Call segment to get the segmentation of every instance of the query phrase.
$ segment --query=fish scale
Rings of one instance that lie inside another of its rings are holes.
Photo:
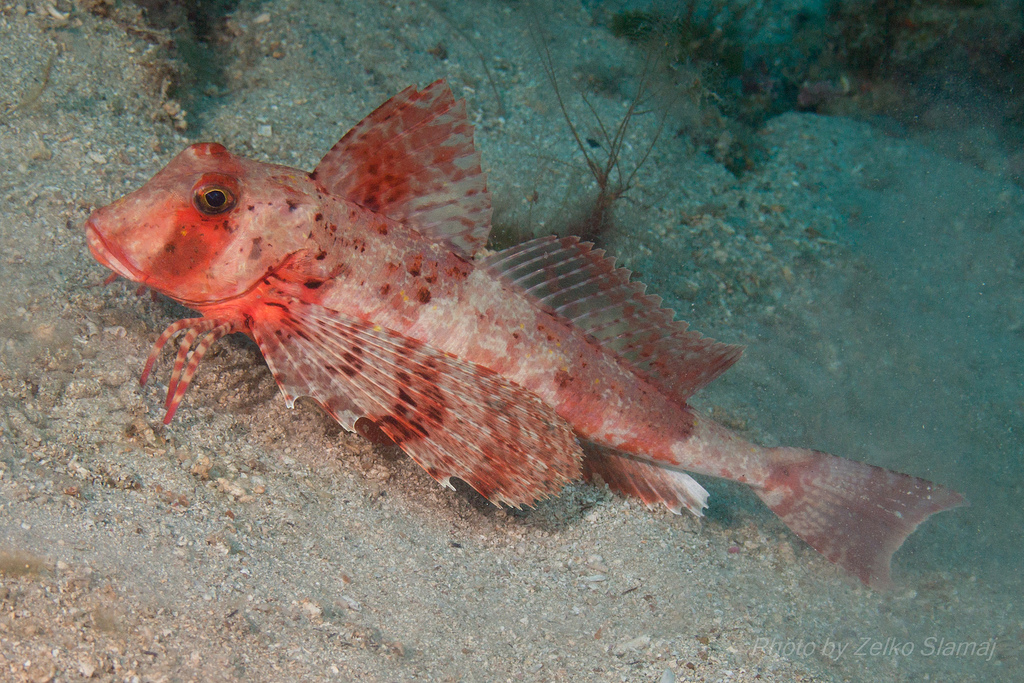
[[[223,335],[240,331],[257,342],[290,408],[299,396],[310,396],[347,429],[392,440],[443,485],[459,477],[496,504],[529,505],[582,476],[647,503],[700,515],[709,495],[688,471],[743,482],[801,538],[837,565],[872,587],[890,586],[890,558],[910,533],[931,514],[966,503],[958,493],[925,480],[808,449],[759,447],[689,407],[687,399],[737,361],[743,349],[704,337],[691,329],[602,252],[574,238],[544,237],[489,255],[482,252],[490,227],[491,203],[463,100],[456,101],[444,80],[419,90],[410,86],[377,109],[341,139],[311,173],[237,157],[215,142],[189,146],[139,190],[95,212],[85,224],[88,247],[101,265],[203,314],[170,325],[156,342],[141,378],[145,381],[164,344],[183,333],[169,383],[166,422],[172,419],[207,348]]]

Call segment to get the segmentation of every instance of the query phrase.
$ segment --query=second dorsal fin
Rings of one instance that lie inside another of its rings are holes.
[[[410,226],[426,236],[441,240],[471,258],[487,242],[491,212],[490,197],[473,138],[473,126],[468,122],[464,100],[456,101],[447,83],[440,79],[419,92],[412,85],[386,102],[355,126],[325,155],[311,175],[329,192]]]
[[[644,284],[629,282],[629,270],[614,267],[614,260],[574,237],[545,237],[526,242],[494,254],[483,262],[488,271],[531,296],[544,307],[570,320],[602,345],[630,363],[636,372],[678,401],[685,402],[693,393],[728,369],[741,355],[742,347],[720,343],[687,329],[687,323],[674,320],[672,311],[660,307],[661,298],[645,294]]]

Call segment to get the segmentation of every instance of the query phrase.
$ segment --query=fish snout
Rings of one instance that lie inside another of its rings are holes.
[[[99,232],[98,226],[95,221],[95,213],[85,221],[84,227],[87,244],[94,258],[103,265],[113,270],[108,258],[109,252]]]
[[[84,228],[88,247],[94,258],[102,265],[117,274],[128,279],[141,282],[139,275],[135,270],[127,265],[122,258],[117,255],[104,238],[95,212],[85,221]]]

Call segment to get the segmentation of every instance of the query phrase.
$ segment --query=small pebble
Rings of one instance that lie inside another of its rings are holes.
[[[96,671],[96,665],[89,659],[85,659],[80,661],[79,660],[78,670],[82,677],[87,678],[92,678]]]
[[[621,656],[628,652],[642,648],[649,644],[651,640],[650,635],[640,635],[617,645],[612,649],[612,653],[617,656]]]
[[[304,598],[301,603],[302,610],[306,614],[308,618],[318,618],[322,615],[323,611],[321,607],[313,601]]]

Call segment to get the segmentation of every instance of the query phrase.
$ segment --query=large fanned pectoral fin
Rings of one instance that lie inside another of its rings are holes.
[[[304,395],[313,398],[340,424],[349,431],[356,432],[356,422],[365,417],[365,411],[350,398],[345,386],[331,369],[318,362],[316,356],[308,353],[304,347],[307,342],[296,334],[294,330],[280,327],[277,319],[281,309],[275,309],[271,316],[258,318],[253,327],[252,334],[264,357],[282,393],[289,408],[293,408],[296,400]]]
[[[253,333],[287,399],[309,394],[351,430],[358,417],[366,417],[437,480],[446,484],[452,475],[465,481],[491,501],[516,506],[530,503],[560,490],[565,483],[579,476],[582,454],[570,427],[541,398],[483,367],[459,359],[393,331],[319,306],[290,300],[264,306],[255,321]]]

